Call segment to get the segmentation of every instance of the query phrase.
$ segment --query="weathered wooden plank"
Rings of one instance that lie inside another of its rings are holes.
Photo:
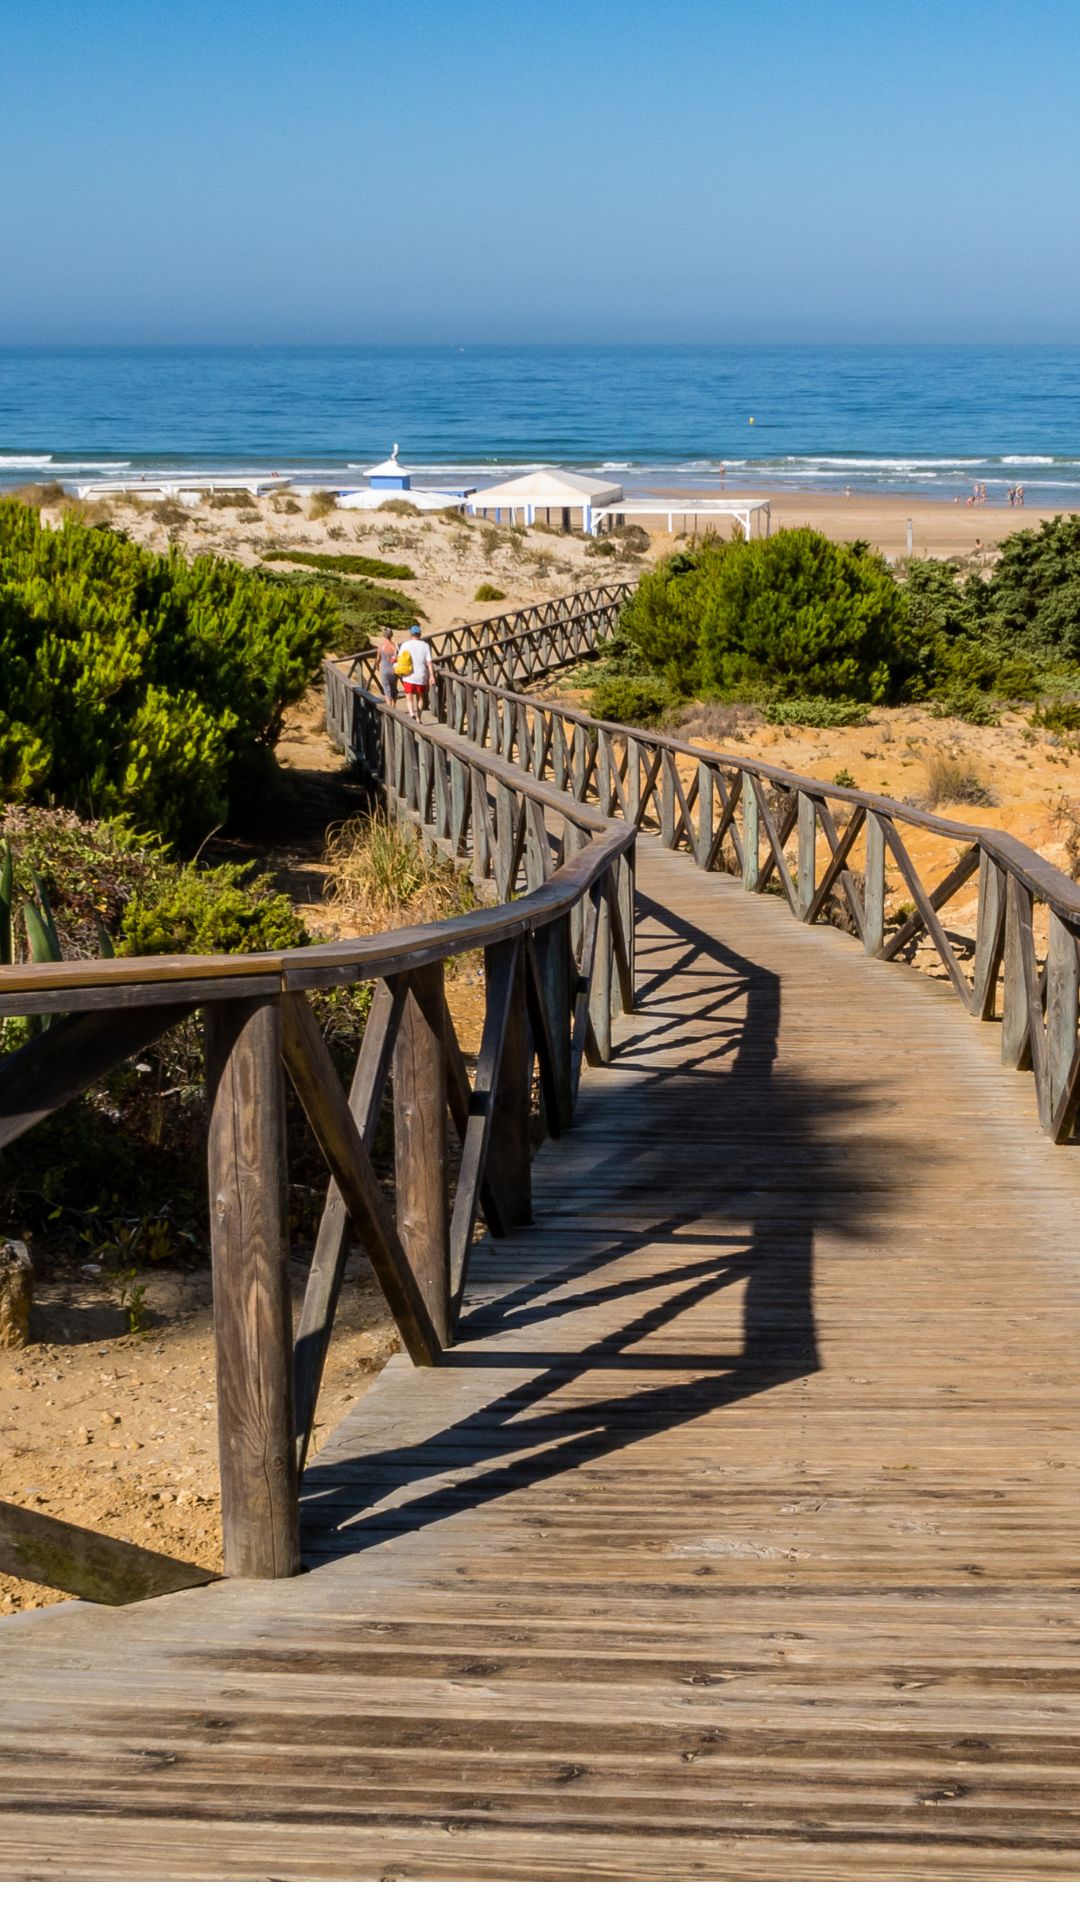
[[[299,1569],[295,1428],[292,1387],[292,1318],[288,1280],[284,1089],[281,1062],[282,1019],[280,1000],[219,1002],[206,1010],[208,1156],[220,1471],[225,1569],[232,1576],[260,1579],[288,1577]]]

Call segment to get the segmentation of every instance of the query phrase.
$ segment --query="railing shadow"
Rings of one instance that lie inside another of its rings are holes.
[[[586,1090],[578,1125],[565,1143],[545,1148],[536,1228],[514,1239],[516,1279],[476,1301],[461,1325],[461,1344],[445,1357],[461,1407],[451,1420],[426,1419],[419,1389],[401,1409],[408,1441],[311,1470],[304,1487],[304,1525],[321,1559],[416,1530],[504,1494],[596,1462],[628,1445],[807,1377],[821,1367],[813,1305],[814,1238],[822,1230],[873,1245],[916,1175],[921,1148],[874,1129],[879,1102],[854,1078],[823,1081],[778,1066],[782,1008],[779,978],[654,902],[644,902],[637,957],[647,983],[642,1010],[603,1077]],[[742,1288],[741,1343],[730,1337],[738,1322],[723,1298]],[[721,1351],[710,1328],[719,1318],[728,1334]],[[579,1400],[571,1389],[587,1376],[592,1390]],[[559,1337],[538,1345],[538,1326]],[[628,1390],[606,1389],[607,1375]]]

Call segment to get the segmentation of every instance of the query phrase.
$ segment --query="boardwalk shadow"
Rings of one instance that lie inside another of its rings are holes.
[[[560,1167],[566,1172],[566,1224],[540,1204],[537,1228],[514,1239],[514,1265],[499,1251],[492,1267],[521,1275],[479,1300],[463,1318],[458,1345],[425,1396],[424,1376],[399,1377],[399,1429],[409,1439],[310,1470],[304,1485],[304,1525],[320,1556],[346,1553],[480,1505],[513,1487],[528,1487],[753,1396],[784,1388],[820,1369],[813,1300],[813,1243],[821,1231],[863,1242],[868,1256],[868,1298],[875,1292],[870,1250],[916,1174],[920,1148],[897,1138],[875,1100],[854,1077],[831,1076],[825,1084],[779,1062],[782,1008],[779,978],[654,903],[644,903],[638,965],[649,981],[642,1011],[596,1091],[586,1093],[580,1128],[547,1155],[545,1194]],[[737,1334],[739,1314],[717,1313],[730,1289],[741,1289],[741,1336],[718,1351],[707,1334],[718,1317]]]

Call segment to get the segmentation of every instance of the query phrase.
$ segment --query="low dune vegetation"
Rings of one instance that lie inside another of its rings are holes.
[[[1063,726],[1080,686],[1080,516],[1061,516],[1006,538],[996,556],[979,555],[968,562],[921,559],[891,566],[862,542],[838,543],[809,528],[782,530],[765,541],[702,539],[670,555],[644,577],[622,614],[591,687],[590,710],[599,717],[643,726],[671,718],[690,700],[752,703],[768,717],[792,726],[858,724],[872,705],[922,700],[941,714],[976,724],[993,724],[1004,705],[1044,698],[1044,724]]]

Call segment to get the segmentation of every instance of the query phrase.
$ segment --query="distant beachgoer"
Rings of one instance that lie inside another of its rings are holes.
[[[377,644],[377,660],[381,690],[384,698],[392,704],[396,702],[398,695],[398,681],[394,669],[398,654],[398,645],[392,629],[388,626],[384,628]]]
[[[434,666],[430,644],[422,638],[420,626],[414,622],[401,650],[409,654],[409,663],[407,671],[402,678],[407,710],[411,718],[419,722],[422,717],[422,707],[427,705],[430,689],[434,682]]]
[[[1015,506],[1022,508],[1024,505],[1024,486],[1022,482],[1016,487],[1015,494]]]

